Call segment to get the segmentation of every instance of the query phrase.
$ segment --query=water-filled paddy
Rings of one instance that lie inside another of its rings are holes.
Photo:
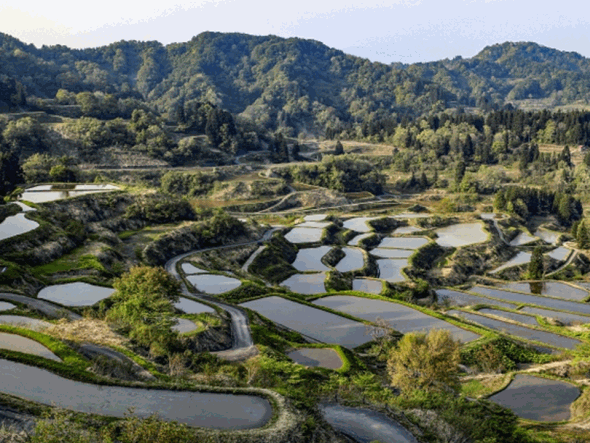
[[[323,232],[323,230],[314,228],[295,227],[284,236],[285,239],[292,243],[304,243],[317,242],[321,240]]]
[[[6,302],[1,302],[0,300],[0,311],[10,310],[15,308],[16,306],[10,303]]]
[[[440,246],[447,247],[460,247],[483,242],[487,240],[488,236],[481,223],[477,222],[473,223],[467,223],[451,225],[435,230],[435,232],[439,237],[435,240]]]
[[[317,294],[326,292],[324,282],[326,278],[326,273],[316,273],[314,274],[296,274],[283,281],[281,285],[289,288],[293,292],[310,295],[311,294]]]
[[[366,222],[377,218],[379,217],[359,217],[350,219],[343,222],[343,228],[363,233],[370,232],[372,229],[368,226]]]
[[[572,251],[569,249],[565,247],[559,247],[547,253],[548,256],[554,259],[560,261],[565,261]]]
[[[91,306],[99,301],[109,297],[116,291],[111,288],[101,287],[82,282],[76,282],[60,285],[54,285],[43,288],[38,294],[37,298],[55,302],[67,306]]]
[[[556,319],[566,325],[590,323],[590,317],[555,311],[539,308],[535,308],[526,306],[521,309],[522,312],[532,313],[530,314],[539,315],[543,317]]]
[[[314,367],[321,367],[335,370],[340,369],[343,365],[341,358],[335,350],[328,348],[300,348],[287,354],[287,356],[297,363],[305,366]]]
[[[513,324],[475,314],[459,311],[449,311],[449,314],[457,315],[491,329],[501,332],[505,332],[515,336],[530,340],[534,340],[552,346],[568,349],[573,349],[582,342],[571,338],[547,332],[527,328]]]
[[[576,300],[581,301],[588,297],[588,292],[580,288],[564,283],[552,281],[543,281],[541,282],[512,282],[500,285],[501,287],[512,290],[535,294],[546,295],[569,300]]]
[[[48,359],[61,362],[62,360],[46,347],[36,341],[30,339],[19,335],[1,332],[0,333],[0,349],[20,352],[38,356]],[[5,380],[3,378],[2,387],[3,389]]]
[[[88,194],[109,192],[121,189],[112,185],[81,184],[83,185],[77,185],[71,190],[56,189],[53,185],[44,185],[28,188],[20,197],[20,199],[37,203],[48,202]]]
[[[0,324],[15,326],[29,329],[34,330],[41,330],[47,327],[51,326],[51,323],[41,320],[33,318],[23,316],[13,315],[0,315]]]
[[[93,385],[65,379],[46,370],[10,361],[0,359],[0,378],[2,378],[2,392],[24,398],[28,400],[81,412],[120,417],[126,416],[133,407],[133,415],[145,418],[157,414],[159,418],[168,421],[176,421],[193,426],[221,429],[241,429],[261,427],[272,418],[272,408],[267,400],[257,396],[194,392]]]
[[[372,236],[370,235],[374,235],[371,233],[367,233],[363,234],[360,234],[351,239],[348,243],[349,246],[358,246],[358,244],[362,239]]]
[[[199,291],[210,294],[221,294],[237,288],[241,285],[241,281],[237,279],[221,275],[209,274],[197,274],[195,275],[191,275],[186,277],[189,282]]]
[[[421,237],[385,237],[378,246],[380,248],[385,248],[404,249],[415,250],[428,243],[429,241],[428,239]]]
[[[423,229],[412,226],[404,226],[398,228],[394,230],[393,234],[397,235],[410,234],[421,231]]]
[[[178,332],[182,334],[191,332],[197,329],[197,325],[192,321],[187,319],[180,318],[176,318],[176,324],[172,326],[171,330]]]
[[[531,253],[525,252],[518,252],[518,254],[507,262],[489,273],[497,273],[505,269],[522,264],[529,263],[531,259]]]
[[[470,306],[482,304],[505,307],[511,309],[515,309],[518,304],[506,303],[483,297],[480,297],[469,294],[463,292],[445,289],[438,289],[436,291],[439,303],[443,303],[445,299],[448,299],[450,304],[460,306]]]
[[[366,329],[364,324],[321,310],[275,296],[272,296],[240,304],[242,306],[253,310],[275,322],[321,342],[338,344],[349,348],[353,348],[370,341],[371,337],[365,333]]]
[[[538,239],[534,237],[523,231],[518,234],[510,243],[511,246],[519,246],[527,244],[537,240]]]
[[[407,258],[411,256],[414,252],[414,250],[402,249],[375,248],[370,251],[372,255],[383,258]]]
[[[518,416],[527,419],[545,422],[569,420],[570,416],[570,406],[580,394],[580,390],[575,386],[565,382],[521,374],[517,374],[507,388],[488,399],[510,409]]]
[[[389,282],[396,282],[405,281],[405,277],[402,273],[402,269],[408,266],[408,259],[382,259],[376,261],[379,269],[379,278],[385,280]]]
[[[325,297],[312,302],[317,305],[326,307],[366,320],[374,322],[378,317],[390,323],[392,328],[402,333],[427,331],[431,329],[444,329],[449,331],[455,339],[465,342],[473,340],[480,337],[476,334],[439,319],[425,314],[419,311],[397,303],[352,296],[339,295]]]
[[[321,262],[321,258],[329,252],[333,248],[329,246],[319,246],[321,247],[301,249],[298,252],[295,260],[292,264],[293,267],[299,271],[326,271],[330,269]]]
[[[207,271],[199,268],[190,263],[182,263],[181,268],[183,273],[188,275],[193,274],[207,273]]]
[[[417,443],[415,437],[401,425],[388,417],[372,410],[347,407],[336,404],[325,404],[319,406],[325,420],[338,431],[351,437],[356,441],[363,443],[369,443],[373,441],[403,443]]]
[[[362,250],[354,248],[349,248],[345,247],[341,250],[346,254],[335,267],[336,270],[343,273],[363,268],[364,264],[364,258]]]
[[[383,285],[382,281],[378,280],[366,279],[359,278],[353,280],[353,290],[360,291],[373,294],[380,294],[383,290]]]
[[[402,213],[394,215],[393,214],[392,218],[408,219],[412,219],[427,218],[432,216],[430,214],[420,213]]]
[[[18,213],[18,214],[4,218],[6,219],[0,223],[0,241],[9,238],[29,232],[37,228],[40,224],[35,221],[29,219],[25,217],[25,213]]]
[[[305,221],[320,221],[324,220],[327,216],[327,214],[315,214],[311,215],[306,215],[304,218]]]
[[[534,234],[536,237],[540,238],[547,243],[552,244],[557,244],[559,238],[561,234],[557,232],[550,231],[543,229],[537,229]]]
[[[321,222],[311,221],[307,221],[297,225],[297,227],[306,228],[310,228],[321,229],[325,228],[331,224],[331,222]]]
[[[552,309],[557,309],[576,313],[577,312],[590,315],[590,304],[562,300],[540,296],[525,294],[481,286],[475,286],[470,289],[470,291],[481,294],[515,303],[532,304],[542,307],[546,307]]]
[[[539,326],[539,325],[535,317],[521,314],[494,309],[483,308],[483,309],[478,310],[479,313],[495,315],[495,316],[500,317],[511,320],[521,323],[535,326]]]
[[[187,314],[196,314],[208,312],[215,312],[214,309],[206,305],[183,297],[179,297],[179,301],[174,304],[176,308],[181,310]]]

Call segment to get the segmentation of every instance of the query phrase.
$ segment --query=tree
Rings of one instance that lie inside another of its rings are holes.
[[[8,194],[14,190],[17,184],[23,182],[23,172],[19,162],[18,156],[12,151],[4,153],[0,151],[0,197]]]
[[[459,342],[453,339],[447,330],[431,329],[428,334],[420,333],[407,333],[390,353],[387,363],[387,368],[391,383],[399,388],[405,394],[409,394],[415,390],[422,390],[428,392],[445,392],[449,391],[459,392],[459,371],[458,366],[460,359]]]
[[[458,187],[462,180],[465,174],[466,169],[466,165],[464,161],[461,160],[457,165],[455,173],[455,182],[457,187]]]
[[[342,143],[338,140],[335,146],[334,156],[335,155],[340,155],[344,154],[344,151]]]
[[[542,279],[544,273],[543,254],[543,249],[537,245],[533,251],[529,265],[528,270],[528,278],[533,280],[537,280]]]
[[[590,234],[586,225],[585,220],[579,224],[576,232],[576,236],[579,249],[590,249]]]

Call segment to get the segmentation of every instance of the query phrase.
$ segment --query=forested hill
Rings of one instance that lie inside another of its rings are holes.
[[[410,65],[376,63],[340,52],[313,40],[205,32],[186,42],[165,46],[157,42],[122,41],[104,47],[80,50],[59,46],[36,48],[0,32],[0,100],[14,106],[18,105],[20,84],[24,85],[28,96],[53,98],[60,89],[76,93],[83,91],[98,91],[115,94],[118,98],[133,97],[145,99],[163,113],[171,115],[183,105],[193,100],[209,101],[236,114],[240,114],[269,129],[291,127],[296,133],[303,130],[319,132],[342,123],[382,119],[393,114],[399,117],[439,111],[449,107],[474,106],[497,109],[512,101],[517,107],[522,100],[535,99],[545,107],[590,101],[590,61],[580,55],[546,48],[533,43],[508,43],[488,47],[471,59],[457,59]]]

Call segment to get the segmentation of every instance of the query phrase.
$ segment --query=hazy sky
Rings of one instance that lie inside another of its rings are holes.
[[[260,35],[272,34],[284,37],[298,37],[315,39],[346,52],[387,63],[400,61],[406,63],[437,60],[456,56],[471,57],[488,45],[508,41],[532,41],[558,49],[578,52],[590,58],[590,16],[585,0],[368,0],[364,1],[336,0],[301,0],[291,1],[263,0],[145,0],[141,1],[111,0],[93,1],[47,0],[0,0],[0,31],[37,46],[59,44],[77,48],[104,45],[120,40],[157,40],[163,43],[183,42],[204,31],[239,32]]]

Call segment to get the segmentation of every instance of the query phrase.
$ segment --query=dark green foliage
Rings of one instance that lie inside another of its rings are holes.
[[[572,229],[574,236],[577,240],[578,246],[581,249],[590,249],[590,234],[586,225],[585,221],[581,221],[578,226],[576,230]]]
[[[335,146],[334,155],[340,155],[344,154],[344,151],[342,143],[338,140]]]
[[[26,105],[25,89],[21,82],[17,81],[13,78],[4,75],[0,75],[0,112],[2,112],[2,107],[5,106],[7,111],[13,109]]]
[[[155,223],[169,223],[181,220],[194,220],[198,217],[195,212],[187,200],[172,196],[167,196],[159,194],[147,194],[137,198],[135,202],[126,208],[125,217],[142,220]]]
[[[22,183],[24,178],[22,169],[18,157],[14,151],[10,151],[8,152],[0,152],[0,197],[11,193],[16,187],[16,185]]]
[[[221,174],[214,172],[206,172],[186,173],[171,171],[163,175],[161,181],[161,187],[162,191],[170,194],[174,194],[191,197],[203,196],[213,189],[215,182],[221,179]]]
[[[267,243],[267,248],[260,253],[254,260],[250,266],[250,271],[272,283],[278,284],[297,272],[297,271],[291,264],[295,259],[297,255],[297,247],[290,243],[281,236],[276,235]]]
[[[534,280],[538,280],[542,278],[544,273],[543,255],[543,251],[542,247],[538,246],[533,250],[530,262],[528,268],[528,278]]]
[[[504,370],[515,370],[517,363],[544,363],[550,360],[550,356],[546,354],[542,354],[530,346],[504,337],[494,337],[494,338],[480,342],[475,345],[464,347],[461,351],[461,357],[462,363],[468,366],[474,366],[484,370],[494,370],[497,368],[484,368],[482,365],[486,363],[482,357],[482,349],[492,349],[497,352],[499,360]]]

